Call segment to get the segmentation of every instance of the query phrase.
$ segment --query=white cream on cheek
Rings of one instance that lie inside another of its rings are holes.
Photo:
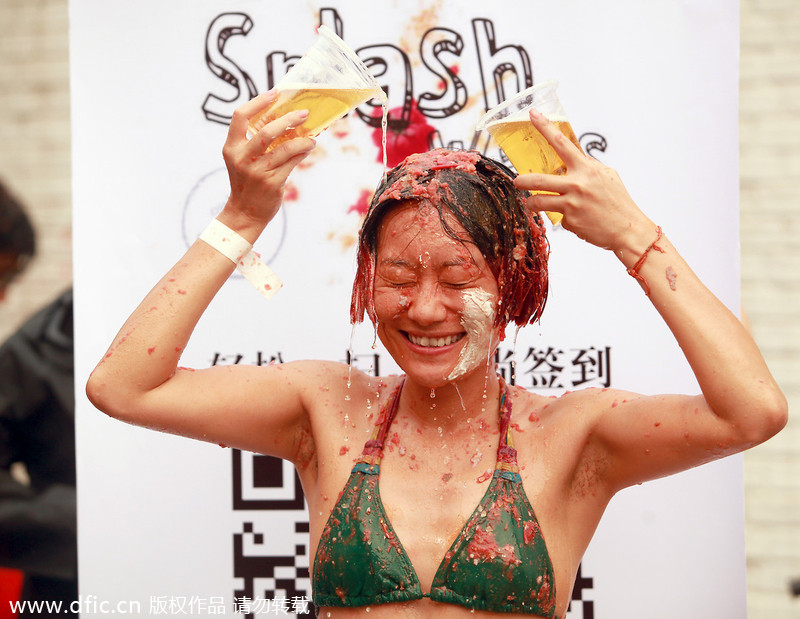
[[[401,313],[407,309],[409,305],[409,298],[405,294],[401,294],[398,304],[396,312],[394,316],[395,319],[399,317]]]
[[[461,323],[467,333],[467,342],[460,353],[458,362],[446,380],[454,380],[475,369],[487,358],[492,334],[495,315],[495,295],[480,288],[476,288],[465,291],[462,296],[463,304]]]

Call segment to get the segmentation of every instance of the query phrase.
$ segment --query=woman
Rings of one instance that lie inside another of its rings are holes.
[[[366,314],[375,322],[379,337],[404,372],[403,377],[374,378],[338,363],[309,361],[264,367],[217,367],[195,371],[176,366],[198,318],[235,267],[233,261],[204,241],[196,242],[134,312],[89,380],[87,391],[96,407],[124,421],[287,459],[297,466],[309,507],[314,566],[312,595],[323,616],[462,616],[472,612],[564,617],[579,562],[611,497],[621,488],[686,469],[758,444],[779,431],[786,421],[786,403],[754,343],[737,319],[702,285],[659,229],[634,204],[614,171],[585,156],[542,117],[533,113],[530,120],[547,138],[568,166],[566,176],[524,175],[514,180],[499,166],[475,154],[438,151],[412,158],[393,171],[377,193],[362,229],[352,311],[354,321]],[[564,214],[563,227],[596,246],[612,250],[641,285],[674,334],[698,380],[703,394],[648,397],[612,390],[584,390],[553,399],[505,386],[489,362],[507,323],[524,324],[540,315],[546,295],[546,245],[538,215],[541,210]],[[287,176],[315,145],[310,138],[293,139],[268,152],[269,143],[306,117],[297,111],[267,125],[249,142],[246,137],[247,120],[272,101],[268,93],[242,106],[234,115],[223,152],[231,182],[231,195],[218,220],[252,244],[277,212]],[[551,191],[523,200],[516,188]],[[360,457],[341,447],[346,444],[365,444]]]

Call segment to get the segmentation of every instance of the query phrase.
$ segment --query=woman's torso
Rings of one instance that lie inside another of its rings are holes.
[[[458,424],[448,423],[442,395],[429,401],[425,419],[404,413],[401,405],[386,437],[380,471],[380,497],[398,539],[419,578],[423,593],[427,593],[443,558],[484,495],[496,463],[500,432],[498,402],[470,407],[459,401]],[[586,401],[546,398],[511,387],[511,430],[524,491],[531,503],[546,542],[555,575],[557,617],[565,613],[578,564],[611,494],[602,484],[603,458],[586,452],[589,428]],[[347,370],[349,387],[340,379],[320,394],[310,412],[309,440],[302,443],[296,461],[309,504],[312,558],[328,518],[350,476],[353,466],[381,415],[382,405],[398,385],[399,377],[375,379]],[[472,611],[462,607],[423,600],[369,606],[370,616],[403,611],[410,616],[436,611],[437,616],[461,616]],[[331,617],[367,613],[366,607],[330,609]],[[575,406],[583,408],[580,414],[569,414]]]

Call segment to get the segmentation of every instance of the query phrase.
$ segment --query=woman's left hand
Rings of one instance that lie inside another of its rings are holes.
[[[614,463],[606,476],[611,487],[617,489],[666,475],[748,448],[769,438],[785,425],[787,418],[786,398],[778,387],[753,339],[740,322],[697,277],[665,235],[638,208],[614,170],[585,155],[542,115],[531,113],[531,120],[563,160],[567,169],[566,175],[524,174],[514,182],[521,189],[547,191],[558,195],[534,194],[526,203],[531,210],[563,213],[562,227],[595,245],[613,250],[628,269],[635,266],[635,275],[674,336],[693,371],[702,392],[702,396],[658,396],[622,399],[618,407],[615,395],[594,396],[595,403],[601,403],[590,435],[605,464]]]
[[[517,177],[515,184],[518,188],[533,191],[547,191],[557,195],[535,194],[527,199],[527,208],[537,212],[544,211],[564,214],[561,225],[582,239],[599,247],[618,251],[641,244],[635,238],[642,235],[650,237],[655,226],[639,208],[629,194],[616,171],[593,158],[587,156],[560,131],[557,127],[534,109],[530,115],[531,121],[537,130],[544,136],[564,162],[567,170],[566,175],[538,174],[523,174]]]

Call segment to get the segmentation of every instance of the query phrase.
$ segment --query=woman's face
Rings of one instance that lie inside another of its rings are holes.
[[[397,363],[412,380],[432,388],[472,374],[479,368],[485,369],[490,353],[496,346],[500,335],[493,325],[498,295],[497,283],[485,260],[455,218],[448,217],[449,226],[467,242],[460,242],[444,232],[437,210],[430,206],[413,202],[400,205],[388,213],[379,227],[376,257],[375,306],[378,319],[378,335]]]

